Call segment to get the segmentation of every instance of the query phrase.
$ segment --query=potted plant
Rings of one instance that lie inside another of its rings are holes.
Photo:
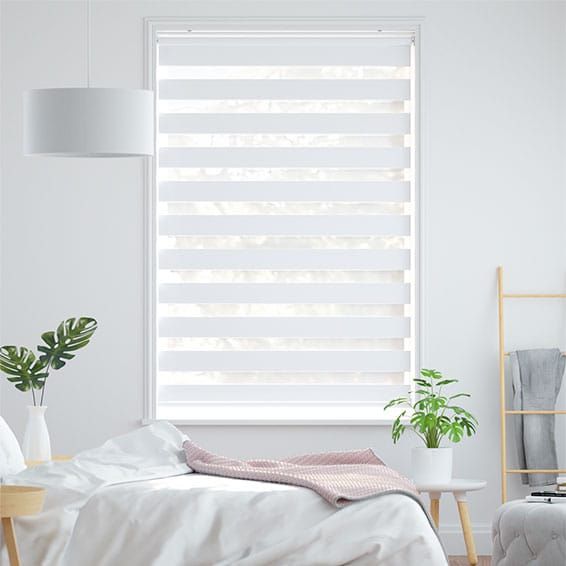
[[[97,320],[89,317],[73,318],[62,321],[55,331],[44,332],[41,336],[44,343],[36,347],[40,354],[38,358],[29,348],[7,345],[0,347],[0,370],[7,375],[8,381],[12,382],[19,391],[26,392],[31,390],[33,405],[28,406],[28,416],[23,445],[24,458],[29,461],[45,461],[51,458],[50,440],[45,420],[45,412],[47,407],[43,405],[47,380],[51,370],[58,370],[65,366],[68,361],[75,357],[75,352],[88,344],[97,327]],[[41,395],[36,395],[36,391],[41,391]]]
[[[424,442],[424,446],[413,448],[412,455],[412,469],[414,482],[421,485],[437,485],[449,482],[452,477],[452,447],[442,447],[441,443],[444,438],[454,443],[460,442],[464,436],[472,436],[476,431],[477,419],[470,413],[453,402],[458,398],[471,396],[466,393],[458,393],[451,395],[444,394],[444,388],[459,381],[455,379],[445,379],[439,371],[432,369],[422,369],[419,377],[414,379],[416,400],[406,397],[401,397],[391,400],[384,408],[405,407],[394,420],[392,428],[392,439],[396,444],[408,426],[412,426],[413,431]],[[404,424],[406,414],[410,424]]]

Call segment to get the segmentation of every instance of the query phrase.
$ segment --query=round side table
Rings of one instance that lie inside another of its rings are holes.
[[[20,560],[16,537],[14,528],[13,517],[37,514],[42,510],[45,496],[45,489],[37,487],[14,485],[0,485],[0,513],[5,541],[11,566],[20,566]]]
[[[26,460],[25,463],[28,468],[34,467],[50,462],[64,462],[72,460],[72,456],[64,455],[55,455],[50,459],[52,460],[42,461],[30,460]]]
[[[440,505],[440,498],[443,493],[452,493],[457,504],[466,547],[468,560],[471,565],[476,565],[478,562],[473,536],[467,503],[467,492],[481,490],[486,486],[486,481],[478,480],[454,479],[447,484],[431,485],[417,484],[416,486],[419,493],[428,492],[430,500],[430,512],[437,529],[439,528]]]

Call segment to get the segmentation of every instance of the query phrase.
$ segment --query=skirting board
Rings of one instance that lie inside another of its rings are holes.
[[[466,555],[465,544],[460,524],[441,524],[440,529],[441,538],[446,550],[449,555]],[[472,525],[477,554],[480,555],[491,555],[492,551],[491,530],[491,524],[477,523]]]

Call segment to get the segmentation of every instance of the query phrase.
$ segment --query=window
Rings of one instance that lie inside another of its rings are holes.
[[[382,32],[327,32],[179,31],[156,33],[155,75],[158,123],[153,220],[155,227],[152,308],[154,323],[152,378],[153,417],[177,421],[250,420],[340,421],[378,418],[385,399],[407,391],[417,352],[415,314],[416,310],[415,87],[415,53],[412,33]]]

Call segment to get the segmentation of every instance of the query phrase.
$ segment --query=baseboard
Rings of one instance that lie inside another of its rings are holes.
[[[466,550],[465,545],[460,524],[441,524],[440,531],[441,538],[446,550],[449,555],[466,555]],[[477,553],[479,555],[491,555],[492,548],[491,535],[491,524],[476,523],[472,525]]]

